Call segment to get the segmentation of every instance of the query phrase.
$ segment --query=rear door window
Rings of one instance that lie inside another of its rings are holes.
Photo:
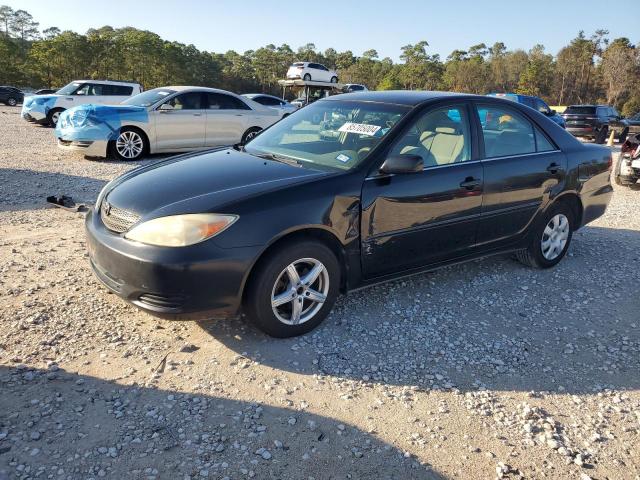
[[[536,151],[539,152],[545,152],[557,150],[556,146],[550,141],[547,137],[539,128],[535,127]]]
[[[486,158],[493,158],[536,153],[536,142],[533,124],[519,113],[514,110],[500,106],[480,105],[476,107],[482,129]]]
[[[268,97],[255,97],[253,100],[263,105],[268,106],[278,106],[282,105],[280,101],[274,98]]]
[[[215,110],[250,110],[247,104],[236,98],[229,95],[218,93],[207,93],[208,105],[208,109]]]
[[[133,87],[129,86],[119,85],[104,85],[103,91],[102,95],[119,96],[130,96],[133,91]]]

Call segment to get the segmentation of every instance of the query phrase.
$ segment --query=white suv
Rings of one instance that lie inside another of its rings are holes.
[[[41,95],[26,97],[23,103],[22,116],[26,121],[56,126],[60,113],[67,109],[78,105],[89,104],[116,105],[134,95],[141,93],[142,87],[137,83],[113,81],[89,80],[78,80],[70,83],[53,94]]]
[[[337,72],[329,69],[323,65],[317,63],[301,62],[292,64],[287,73],[287,79],[301,79],[307,81],[314,81],[336,83],[338,82],[338,76]]]

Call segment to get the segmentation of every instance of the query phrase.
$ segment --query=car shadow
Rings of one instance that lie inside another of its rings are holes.
[[[328,479],[357,478],[393,479],[444,479],[441,475],[412,457],[406,457],[398,449],[351,425],[345,425],[331,418],[296,409],[282,408],[259,403],[233,400],[204,392],[196,394],[158,388],[152,385],[123,384],[61,370],[54,365],[44,370],[18,366],[0,366],[0,479],[25,478],[37,472],[52,472],[61,478],[157,478],[162,479],[203,478],[305,478]]]
[[[36,210],[47,206],[46,197],[53,195],[59,196],[64,195],[72,196],[76,202],[90,203],[95,201],[101,189],[106,185],[107,181],[102,179],[51,172],[22,169],[0,168],[0,183],[2,187],[0,191],[0,212],[15,211]]]
[[[243,320],[200,322],[204,331],[238,353],[274,368],[310,375],[324,375],[380,384],[410,385],[429,390],[456,388],[465,391],[481,388],[508,391],[544,391],[572,393],[594,393],[605,388],[640,389],[640,345],[638,303],[640,296],[640,231],[595,227],[586,227],[575,234],[569,255],[553,270],[530,269],[503,255],[454,266],[369,288],[340,297],[332,313],[318,329],[302,337],[284,340],[271,339]]]

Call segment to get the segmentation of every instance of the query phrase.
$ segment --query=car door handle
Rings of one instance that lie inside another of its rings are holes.
[[[555,174],[559,172],[561,168],[560,165],[556,164],[557,163],[552,163],[547,167],[547,171],[553,174]]]
[[[472,190],[481,185],[481,180],[473,177],[467,177],[464,181],[460,183],[460,188],[465,188],[469,190]]]
[[[197,116],[202,116],[202,113],[195,113],[192,115]]]
[[[242,114],[235,114],[235,116],[241,117],[245,115]]]

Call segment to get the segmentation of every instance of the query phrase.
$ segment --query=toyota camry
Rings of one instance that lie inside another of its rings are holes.
[[[610,182],[611,152],[606,147],[580,143],[552,121],[533,109],[503,99],[459,94],[405,91],[352,93],[323,99],[289,116],[242,145],[175,157],[128,172],[105,186],[86,221],[90,261],[95,274],[112,291],[151,314],[174,319],[220,318],[243,314],[267,334],[282,338],[309,332],[328,315],[338,295],[368,285],[496,253],[511,252],[524,264],[538,268],[553,268],[566,254],[574,231],[603,214],[613,193]]]

